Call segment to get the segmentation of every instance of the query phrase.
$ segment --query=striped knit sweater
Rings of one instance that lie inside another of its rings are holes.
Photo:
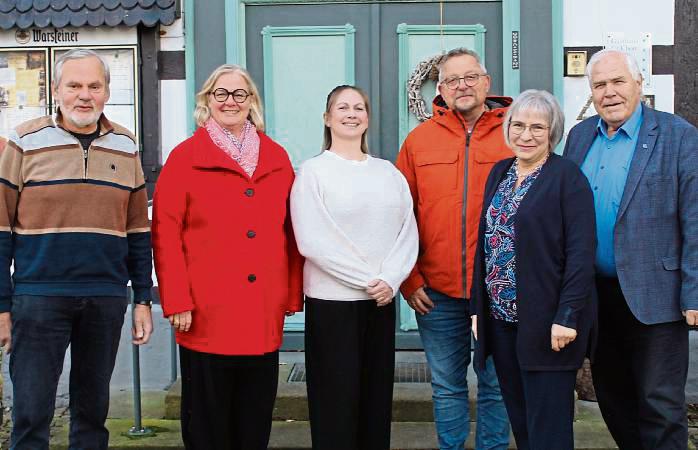
[[[150,299],[152,265],[150,228],[147,210],[147,195],[137,146],[133,137],[128,130],[107,120],[103,114],[100,119],[100,135],[93,142],[86,155],[77,139],[61,127],[60,113],[55,117],[48,116],[28,121],[18,126],[6,142],[0,142],[0,283],[0,312],[10,311],[11,295],[78,296],[123,296],[130,278],[136,299]],[[14,261],[14,271],[11,282],[10,267]]]

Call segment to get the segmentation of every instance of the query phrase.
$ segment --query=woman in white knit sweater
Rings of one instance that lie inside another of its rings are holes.
[[[389,449],[394,360],[395,305],[392,299],[415,264],[418,250],[418,236],[411,195],[405,179],[390,162],[368,155],[366,134],[369,121],[369,102],[364,92],[353,86],[338,86],[328,95],[325,116],[324,152],[301,165],[291,193],[291,212],[298,248],[306,259],[304,269],[304,292],[306,296],[305,335],[307,381],[313,449],[352,450]]]

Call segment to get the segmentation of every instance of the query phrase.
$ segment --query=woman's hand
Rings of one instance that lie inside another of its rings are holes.
[[[577,333],[575,329],[562,326],[557,324],[553,324],[551,328],[551,346],[554,351],[558,352],[570,343],[576,339]]]
[[[174,327],[175,331],[183,332],[187,332],[190,328],[192,323],[192,310],[174,314],[173,314],[168,317],[170,324]]]
[[[473,335],[476,341],[478,339],[477,330],[477,317],[476,315],[472,315],[471,318],[471,328]]]
[[[374,279],[368,283],[368,287],[365,291],[374,299],[375,299],[378,307],[385,306],[391,303],[394,295],[392,289],[385,281],[378,279]]]

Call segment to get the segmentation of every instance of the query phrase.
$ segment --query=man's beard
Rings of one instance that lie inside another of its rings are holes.
[[[79,115],[73,111],[66,114],[64,112],[64,117],[77,127],[80,128],[84,128],[96,124],[100,117],[102,112],[94,110],[92,114],[88,116],[83,115]]]

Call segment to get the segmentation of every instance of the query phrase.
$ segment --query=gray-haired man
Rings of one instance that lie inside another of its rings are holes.
[[[135,139],[126,129],[107,120],[102,111],[109,98],[109,68],[105,61],[90,50],[71,50],[56,61],[53,92],[58,108],[57,114],[28,121],[17,127],[0,153],[0,260],[3,264],[0,280],[0,344],[11,347],[10,372],[13,384],[13,424],[11,449],[49,449],[49,425],[53,416],[57,385],[67,347],[71,346],[70,403],[70,448],[107,449],[108,432],[104,425],[109,405],[109,384],[114,365],[127,302],[126,285],[131,280],[135,297],[133,343],[146,344],[152,331],[150,306],[151,270],[151,250],[146,191]],[[10,282],[10,265],[13,261],[15,269]]]
[[[687,447],[687,422],[685,396],[688,362],[688,325],[695,325],[698,320],[698,164],[698,130],[680,117],[648,108],[641,103],[642,77],[634,58],[620,51],[604,50],[591,57],[587,70],[594,106],[599,115],[583,121],[570,131],[564,154],[579,164],[590,182],[594,193],[598,242],[596,262],[599,303],[599,334],[595,360],[592,366],[593,379],[602,414],[612,435],[622,450],[651,449],[677,450]]]
[[[469,303],[474,255],[478,237],[478,226],[487,176],[496,162],[512,155],[505,143],[501,125],[511,98],[488,96],[491,81],[477,53],[465,48],[456,48],[444,55],[439,64],[439,94],[433,101],[433,117],[413,129],[404,142],[395,164],[406,178],[413,197],[420,238],[420,252],[416,266],[400,288],[410,307],[416,311],[420,335],[431,371],[435,422],[441,450],[461,450],[470,432],[470,415],[466,374],[471,360],[471,324]],[[493,363],[490,357],[484,370],[475,367],[478,378],[476,449],[507,449],[509,441],[509,423]]]

